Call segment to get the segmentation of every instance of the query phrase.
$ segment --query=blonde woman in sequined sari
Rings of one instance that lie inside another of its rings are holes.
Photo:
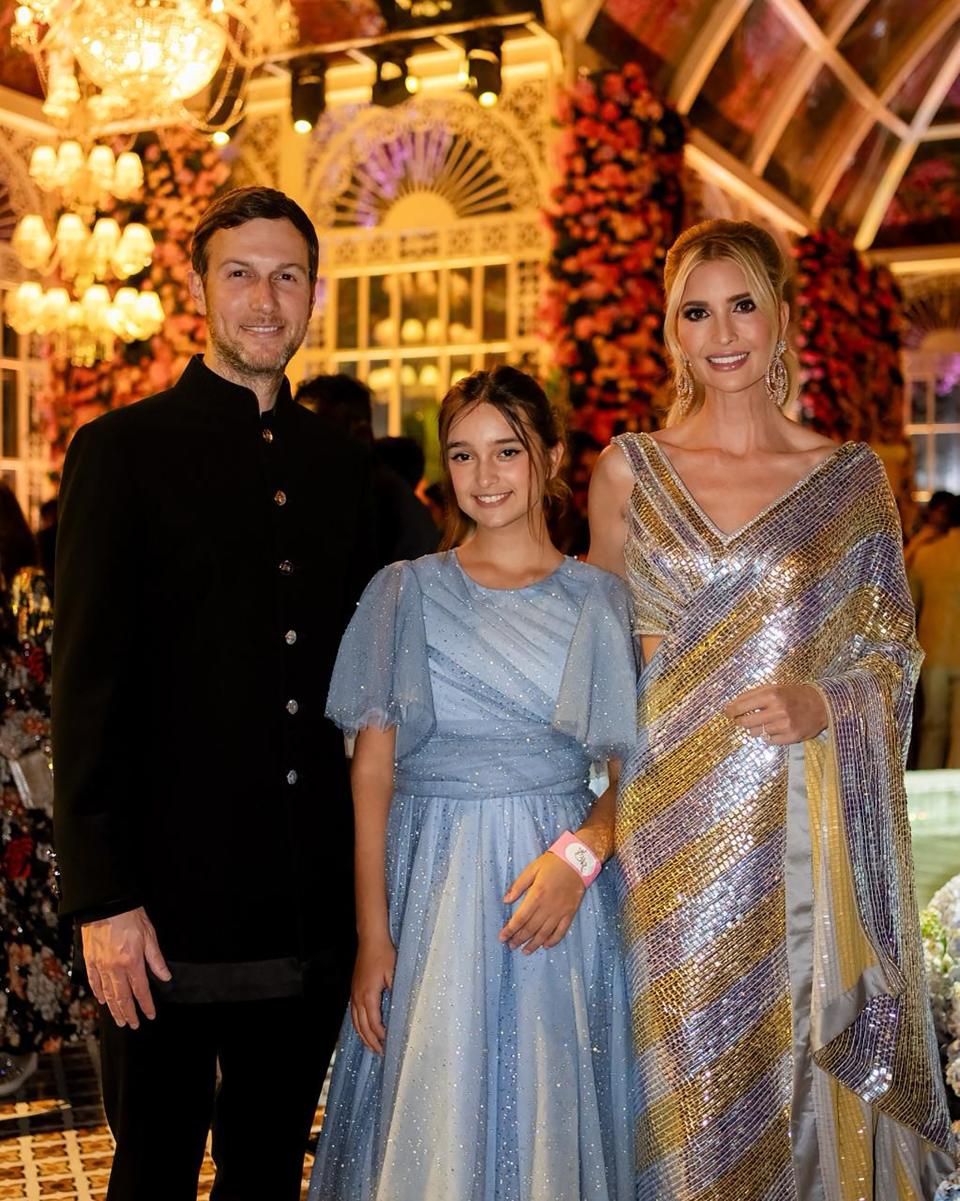
[[[676,369],[677,400],[664,431],[620,435],[600,458],[591,491],[592,561],[627,578],[645,658],[638,701],[639,746],[622,771],[617,824],[622,906],[638,1074],[638,1201],[927,1201],[950,1169],[950,1124],[922,968],[902,770],[919,657],[897,516],[881,464],[865,443],[837,445],[785,418],[781,408],[795,395],[795,362],[786,344],[785,264],[770,235],[750,224],[715,220],[685,232],[668,255],[666,335]]]

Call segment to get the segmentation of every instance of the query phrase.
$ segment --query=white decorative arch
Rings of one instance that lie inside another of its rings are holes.
[[[36,185],[30,177],[28,167],[29,160],[35,141],[19,131],[0,126],[0,243],[9,243],[17,220],[27,212],[45,212],[47,206]],[[4,255],[5,277],[10,278],[9,269],[11,262],[15,262],[12,255]],[[18,268],[16,276],[23,273]]]
[[[320,123],[308,167],[307,192],[310,214],[319,228],[396,225],[390,216],[393,206],[403,204],[409,216],[415,215],[418,194],[429,207],[421,224],[436,225],[438,217],[446,217],[445,223],[503,212],[529,212],[541,208],[546,201],[546,177],[538,147],[531,143],[507,104],[503,111],[481,109],[471,97],[415,98],[393,109],[366,107],[353,110],[349,118]],[[418,221],[404,221],[405,226],[417,227]]]

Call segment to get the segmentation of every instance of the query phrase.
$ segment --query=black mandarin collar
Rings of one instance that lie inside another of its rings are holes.
[[[190,361],[174,388],[189,393],[191,404],[215,417],[226,422],[258,426],[262,423],[274,425],[288,415],[294,404],[288,379],[284,377],[277,395],[274,408],[261,416],[258,398],[252,390],[227,380],[206,366],[201,354],[195,354]]]

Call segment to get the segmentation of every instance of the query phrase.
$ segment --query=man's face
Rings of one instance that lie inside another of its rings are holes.
[[[191,294],[201,314],[207,317],[209,339],[205,359],[210,368],[229,378],[251,379],[260,376],[274,377],[282,372],[304,338],[317,291],[309,279],[308,251],[305,239],[289,220],[257,218],[230,229],[217,229],[207,242],[207,273],[203,279],[191,271],[189,282]]]

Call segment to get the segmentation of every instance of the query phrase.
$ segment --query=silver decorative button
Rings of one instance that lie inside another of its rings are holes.
[[[264,428],[262,431],[262,436],[263,440],[267,443],[272,443],[274,439],[274,435],[273,431],[269,428]]]
[[[291,699],[286,702],[286,711],[291,715],[295,715],[299,709],[299,704],[295,699]]]
[[[285,575],[291,574],[293,570],[293,563],[286,559],[279,562],[278,568],[281,573]]]
[[[284,635],[284,639],[287,645],[291,646],[295,644],[298,637],[297,632],[293,629],[289,629]]]
[[[292,786],[296,784],[298,779],[298,773],[294,770],[290,770],[286,775],[286,780],[288,784]]]
[[[287,498],[286,493],[282,490],[277,490],[273,498],[275,505],[282,506],[287,503]]]

